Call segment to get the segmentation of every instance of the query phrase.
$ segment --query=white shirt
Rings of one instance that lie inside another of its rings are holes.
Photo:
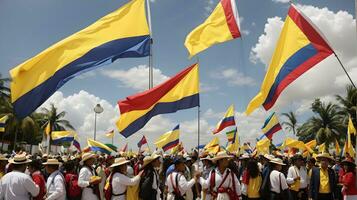
[[[54,172],[48,177],[46,185],[47,192],[47,196],[46,200],[65,200],[66,198],[66,190],[64,180],[64,178],[58,170]]]
[[[24,173],[17,171],[12,171],[12,172],[5,174],[2,178],[1,191],[2,191],[0,199],[11,200],[28,200],[30,197],[29,193],[33,196],[37,196],[39,193],[40,188],[33,182],[31,177],[28,175]]]
[[[280,186],[283,190],[288,189],[288,186],[284,174],[276,170],[273,170],[270,174],[270,180],[271,188],[270,190],[277,193],[280,193]],[[280,177],[280,183],[279,180],[279,175]]]
[[[140,176],[136,176],[132,178],[130,178],[127,176],[123,174],[119,173],[115,173],[113,176],[112,183],[112,193],[117,195],[120,194],[121,194],[127,191],[127,187],[139,184],[140,180]],[[126,200],[126,194],[118,196],[116,196],[112,195],[112,200]]]
[[[178,188],[182,196],[187,192],[187,190],[191,189],[191,188],[195,183],[195,181],[196,180],[192,179],[189,181],[187,181],[184,175],[180,173],[174,172],[173,172],[167,177],[166,184],[168,188],[168,192],[170,193],[174,193],[173,183],[174,184],[175,188]],[[176,186],[176,178],[177,174],[179,176],[178,179],[178,186]],[[172,180],[171,182],[171,178],[172,176]]]
[[[159,187],[159,175],[156,170],[155,168],[154,170],[154,176],[152,188],[153,189],[157,191],[156,199],[159,200],[160,200],[160,197],[161,191]]]
[[[235,191],[236,191],[238,196],[242,195],[241,194],[240,183],[238,180],[238,179],[234,173],[233,176],[234,181],[233,179],[232,181],[232,176],[233,175],[229,174],[224,182],[221,187],[226,188],[231,188],[233,191],[233,180],[235,184]],[[217,191],[218,188],[221,184],[223,180],[227,173],[229,173],[229,169],[226,169],[223,174],[216,168],[215,171],[215,185],[213,188],[214,191]],[[203,189],[210,189],[210,182],[212,174],[212,172],[211,171],[207,179],[200,178],[200,182],[202,186]],[[206,200],[211,200],[212,198],[213,197],[209,194],[206,195]]]
[[[78,179],[78,186],[82,188],[82,199],[85,200],[98,200],[98,199],[97,195],[93,192],[93,189],[88,187],[89,185],[90,187],[90,180],[91,176],[96,175],[87,167],[82,167],[79,174]]]
[[[295,166],[291,166],[288,171],[288,174],[286,180],[288,184],[293,184],[294,182],[294,178],[299,177],[300,177],[300,189],[308,188],[307,187],[309,182],[307,174],[307,171],[305,167],[300,167],[300,169],[299,169]]]

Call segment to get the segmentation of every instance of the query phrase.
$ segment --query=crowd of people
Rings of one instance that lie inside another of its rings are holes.
[[[150,154],[129,156],[123,155],[113,156],[92,152],[88,152],[72,155],[31,155],[21,151],[12,155],[0,154],[0,175],[1,179],[0,200],[26,200],[30,199],[39,200],[127,200],[158,200],[162,199],[173,200],[194,200],[198,199],[211,200],[265,200],[303,200],[312,199],[316,200],[357,199],[356,176],[356,166],[351,156],[345,159],[335,158],[326,153],[322,153],[314,157],[305,158],[301,155],[297,154],[291,157],[282,155],[266,155],[253,156],[249,154],[236,155],[222,151],[214,155],[194,151],[190,153],[184,153],[176,155],[164,154],[160,152],[154,152]]]

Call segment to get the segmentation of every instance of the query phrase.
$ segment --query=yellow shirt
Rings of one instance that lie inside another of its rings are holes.
[[[325,193],[323,194],[330,193],[331,193],[329,183],[329,177],[327,168],[326,170],[325,170],[321,168],[320,169],[320,182],[319,193]]]
[[[249,178],[249,182],[247,192],[248,198],[260,198],[260,196],[259,191],[262,183],[262,179],[261,175],[256,176],[258,177],[253,178]]]

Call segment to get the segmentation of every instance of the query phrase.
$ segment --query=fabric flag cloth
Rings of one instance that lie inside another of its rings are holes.
[[[256,143],[256,148],[258,153],[260,153],[264,155],[265,154],[269,154],[269,149],[271,142],[268,138],[265,138],[261,140]]]
[[[336,155],[340,155],[341,151],[340,146],[336,138],[335,140],[335,151]]]
[[[126,144],[121,150],[120,148],[120,152],[126,152],[128,149],[128,143],[126,143]]]
[[[51,131],[51,124],[52,123],[48,122],[45,128],[45,131],[46,135],[50,135]]]
[[[117,151],[119,149],[117,147],[112,144],[106,143],[105,145],[112,149],[113,151]]]
[[[18,118],[24,118],[30,114],[56,91],[68,81],[78,75],[105,64],[109,64],[119,58],[140,57],[148,56],[150,48],[150,34],[148,24],[146,19],[145,4],[145,0],[132,0],[117,10],[105,16],[86,28],[60,41],[16,67],[10,71],[11,79],[11,99],[14,106],[14,110]]]
[[[279,122],[278,118],[274,112],[267,118],[262,128],[262,132],[263,132],[265,136],[271,140],[274,134],[278,131],[282,129],[282,128]]]
[[[214,137],[209,143],[208,142],[204,148],[205,149],[211,148],[212,147],[219,146],[219,142],[220,144],[219,139],[218,137]]]
[[[51,136],[53,143],[57,144],[63,142],[72,142],[74,139],[76,133],[73,131],[52,131],[51,134]]]
[[[155,143],[154,143],[158,148],[162,148],[165,152],[166,151],[173,148],[179,144],[179,140],[180,132],[179,125],[177,125],[173,130],[166,133],[159,137]]]
[[[355,151],[352,144],[351,140],[351,136],[354,132],[352,131],[354,130],[350,128],[355,128],[353,126],[353,123],[352,126],[352,127],[350,127],[350,123],[348,127],[347,140],[345,146],[344,152],[346,157],[346,153],[347,153],[352,157],[354,158],[355,156]],[[352,123],[352,120],[351,122]]]
[[[188,34],[185,41],[185,45],[191,57],[215,44],[225,42],[242,36],[239,27],[239,18],[238,11],[236,5],[236,0],[220,0],[220,1],[209,17],[200,25]]]
[[[79,152],[81,152],[81,147],[79,141],[78,135],[79,134],[75,133],[73,143],[72,141],[72,145],[76,147]]]
[[[326,148],[325,143],[323,143],[319,145],[318,149],[320,153],[322,153],[326,152]]]
[[[145,136],[144,135],[138,143],[137,145],[140,149],[142,145],[147,144],[147,141]]]
[[[357,132],[353,124],[351,117],[349,117],[348,128],[348,134],[351,134],[356,135],[357,133]]]
[[[151,89],[135,95],[127,97],[125,100],[122,100],[118,103],[121,115],[116,124],[120,133],[127,138],[139,130],[154,116],[161,114],[172,113],[181,110],[199,106],[199,69],[198,64],[194,64],[163,83]]]
[[[112,130],[110,131],[105,134],[107,136],[105,137],[112,138],[114,137],[114,130]]]
[[[237,137],[238,140],[237,133],[237,127],[235,127],[235,129],[231,131],[227,132],[226,133],[227,138],[228,142],[230,142],[234,143]]]
[[[234,139],[232,143],[227,146],[226,150],[232,153],[234,152],[238,152],[239,150],[239,142],[238,137],[234,137]]]
[[[183,150],[183,146],[181,141],[178,145],[171,149],[171,155],[176,154],[182,151]]]
[[[224,129],[230,126],[234,126],[236,125],[234,117],[234,107],[235,106],[231,105],[226,112],[223,118],[216,126],[215,131],[214,129],[213,134],[217,134],[218,133]]]
[[[6,122],[8,118],[8,116],[6,115],[0,118],[0,132],[5,132]]]
[[[304,142],[296,140],[297,139],[287,138],[286,138],[282,146],[285,148],[285,147],[294,148],[302,150],[302,151],[306,149],[306,146]]]
[[[89,148],[90,146],[91,151],[95,152],[100,151],[98,152],[104,153],[109,155],[113,152],[114,152],[113,150],[104,144],[100,142],[90,139],[88,139],[87,141]]]
[[[260,92],[252,99],[247,107],[246,112],[248,115],[261,105],[268,111],[274,104],[283,90],[296,79],[320,62],[329,56],[334,53],[332,49],[324,38],[310,21],[292,4],[289,10],[282,30],[269,66],[261,87]]]
[[[304,144],[306,149],[303,151],[303,156],[305,156],[305,157],[309,155],[309,154],[311,155],[315,152],[312,150],[316,147],[317,143],[317,141],[316,140],[312,140]]]
[[[248,143],[244,143],[242,147],[242,150],[249,154],[253,153],[253,151],[251,147]]]

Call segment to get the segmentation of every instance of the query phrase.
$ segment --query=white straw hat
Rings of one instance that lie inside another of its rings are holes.
[[[110,167],[111,168],[125,164],[129,163],[131,161],[127,160],[125,159],[127,158],[121,157],[120,158],[116,158],[114,162]]]
[[[12,159],[9,160],[9,163],[16,164],[26,164],[31,162],[31,160],[26,157],[26,153],[22,153],[24,154],[19,154],[15,155]]]
[[[282,160],[279,158],[274,158],[272,159],[268,162],[272,163],[284,166],[285,165],[287,164],[284,164]]]

